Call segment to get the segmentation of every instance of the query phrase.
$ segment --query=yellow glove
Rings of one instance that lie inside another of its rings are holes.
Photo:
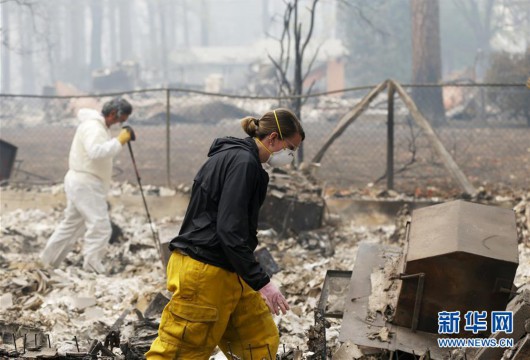
[[[129,130],[125,128],[123,128],[120,132],[118,136],[117,135],[117,140],[123,145],[130,141],[131,139],[131,134]]]

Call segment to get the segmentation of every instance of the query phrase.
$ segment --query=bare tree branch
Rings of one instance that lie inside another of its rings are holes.
[[[277,72],[280,76],[279,80],[280,86],[280,88],[286,87],[290,93],[291,89],[290,84],[287,78],[287,74],[286,73],[279,63],[275,60],[268,54],[269,59],[270,59],[277,70]]]
[[[376,7],[371,7],[370,5],[375,3],[375,1],[366,2],[368,1],[362,1],[362,6],[358,6],[358,2],[352,2],[345,0],[343,0],[338,2],[347,7],[354,9],[360,19],[374,31],[380,35],[386,37],[392,35],[388,32],[383,30],[372,21],[369,16],[365,14],[364,7],[374,12],[379,11],[374,8]],[[385,4],[382,5],[385,6]]]
[[[308,76],[312,69],[312,67],[317,58],[320,51],[321,46],[319,46],[315,52],[307,67],[307,70],[305,74],[302,79],[304,81],[306,80]],[[322,46],[322,43],[321,44]]]
[[[12,4],[21,8],[26,9],[30,14],[31,26],[36,38],[43,41],[45,45],[33,46],[30,50],[21,46],[13,46],[8,40],[8,35],[2,36],[2,40],[1,44],[7,49],[15,54],[23,56],[33,54],[45,53],[49,51],[50,46],[55,44],[50,39],[50,35],[47,29],[39,29],[36,20],[43,20],[40,22],[45,24],[49,21],[42,13],[42,4],[38,4],[38,1],[26,0],[0,0],[0,5]],[[0,33],[8,34],[9,29],[0,28]],[[3,11],[7,11],[4,8]]]
[[[307,34],[304,38],[301,33],[305,25],[299,20],[298,11],[299,0],[292,0],[290,1],[283,1],[286,5],[282,20],[283,28],[278,40],[280,48],[280,54],[275,59],[269,54],[268,56],[272,63],[275,69],[275,76],[279,86],[278,93],[291,96],[296,95],[302,95],[303,91],[303,83],[308,77],[320,51],[316,50],[307,67],[303,67],[303,58],[314,30],[316,6],[319,0],[312,0],[312,6],[308,9],[310,12],[310,17]],[[301,98],[294,98],[291,105],[296,114],[300,116],[302,102]],[[312,82],[307,93],[309,94],[316,82]],[[291,73],[293,73],[294,79],[289,79]],[[293,71],[290,71],[292,65]]]
[[[292,4],[290,4],[287,9],[288,14],[286,14],[286,21],[284,24],[284,28],[286,32],[287,40],[287,55],[285,61],[285,65],[284,69],[285,73],[287,73],[289,68],[290,62],[290,57],[291,39],[291,35],[289,29],[289,25],[291,17],[293,13],[293,8]],[[283,49],[283,42],[282,44],[282,51]],[[289,92],[291,91],[290,89]]]
[[[310,19],[309,30],[303,45],[302,46],[300,53],[301,53],[302,57],[309,42],[311,38],[314,26],[315,12],[315,8],[318,1],[319,0],[313,0],[313,4],[310,10],[309,10],[311,15]]]
[[[306,95],[309,95],[311,92],[313,88],[313,87],[316,83],[316,79],[314,79],[311,83],[307,91],[306,90]],[[309,97],[306,97],[302,100],[301,105],[303,106],[309,99]]]
[[[278,93],[293,96],[300,96],[303,92],[303,85],[304,81],[308,76],[318,54],[318,50],[311,60],[303,77],[303,56],[313,33],[316,5],[319,0],[312,0],[312,6],[309,10],[310,14],[309,30],[302,42],[302,33],[303,23],[299,22],[298,13],[298,8],[299,0],[292,0],[290,1],[283,1],[286,5],[283,18],[283,27],[281,35],[279,39],[280,45],[280,53],[278,58],[274,60],[270,54],[268,56],[275,68],[275,76],[279,86]],[[302,98],[296,97],[290,101],[290,105],[295,114],[299,117],[301,117]],[[298,162],[303,161],[303,147],[301,146],[298,152]],[[293,79],[289,80],[291,62],[293,62]],[[310,93],[315,83],[314,80],[309,88],[308,93]],[[293,60],[291,57],[291,51],[293,51]],[[290,46],[292,41],[294,46]]]
[[[276,39],[279,43],[280,47],[280,53],[277,60],[273,59],[269,53],[268,56],[277,71],[275,75],[278,85],[279,85],[278,94],[290,95],[292,92],[291,84],[287,77],[291,61],[290,60],[290,52],[291,42],[290,25],[294,7],[293,4],[285,2],[286,6],[282,19],[282,24],[283,26],[280,38]]]
[[[299,95],[301,87],[297,75],[302,64],[301,55],[299,51],[300,47],[301,35],[301,23],[298,23],[298,0],[294,0],[293,9],[294,14],[293,21],[294,48],[294,57],[295,55],[294,64],[294,78],[293,82],[294,94]]]

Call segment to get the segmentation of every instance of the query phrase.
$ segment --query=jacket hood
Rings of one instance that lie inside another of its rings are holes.
[[[232,137],[226,137],[222,138],[218,138],[214,140],[209,150],[208,155],[210,157],[220,152],[236,148],[242,148],[247,150],[252,153],[259,158],[258,153],[258,149],[253,139],[250,137],[243,139]]]
[[[83,108],[78,111],[77,117],[80,122],[83,122],[87,120],[92,120],[96,119],[102,121],[104,124],[104,119],[100,112],[93,109]]]

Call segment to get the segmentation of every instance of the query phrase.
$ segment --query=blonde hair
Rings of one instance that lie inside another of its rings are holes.
[[[296,134],[300,134],[302,141],[305,139],[305,133],[300,121],[292,111],[284,108],[280,108],[266,113],[259,119],[257,119],[251,116],[246,117],[241,120],[241,125],[244,131],[251,137],[255,137],[262,139],[270,134],[274,132],[280,133],[280,129],[278,127],[278,122],[281,130],[281,134],[284,138],[288,138]],[[276,123],[275,112],[278,120]]]

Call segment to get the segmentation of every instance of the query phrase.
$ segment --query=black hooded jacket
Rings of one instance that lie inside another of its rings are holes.
[[[259,157],[258,148],[253,138],[240,139],[232,137],[215,139],[208,153],[208,158],[195,177],[190,200],[183,223],[178,236],[171,241],[169,246],[170,250],[179,249],[198,261],[217,266],[236,273],[254,290],[258,290],[271,281],[256,259],[253,253],[259,243],[256,236],[259,210],[265,198],[269,177],[267,173],[262,167]]]

